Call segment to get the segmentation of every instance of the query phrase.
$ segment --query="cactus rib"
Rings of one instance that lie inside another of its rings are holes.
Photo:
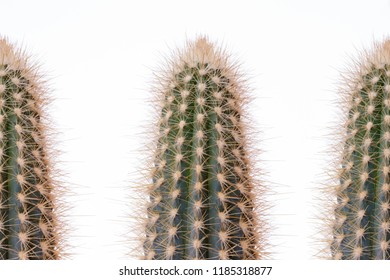
[[[43,96],[45,89],[41,86],[40,77],[33,66],[29,66],[27,60],[22,52],[13,49],[12,45],[8,43],[6,39],[0,39],[0,192],[0,259],[58,259],[60,255],[57,224],[57,219],[55,213],[56,206],[54,201],[53,192],[54,182],[50,175],[51,169],[50,160],[47,153],[46,128],[42,121],[42,111],[45,100]]]
[[[170,71],[164,74],[161,83],[167,85],[159,91],[162,96],[162,105],[157,146],[154,158],[154,168],[151,176],[153,181],[149,189],[150,202],[147,208],[148,218],[145,229],[146,238],[143,244],[145,259],[258,259],[262,253],[261,249],[260,235],[254,202],[254,188],[244,132],[245,127],[242,121],[242,91],[237,74],[220,51],[216,50],[207,39],[202,37],[194,43],[190,43],[186,52],[181,53]]]
[[[337,204],[334,209],[336,217],[333,227],[333,240],[331,246],[333,259],[390,259],[390,228],[389,224],[390,204],[390,80],[390,41],[386,41],[383,45],[376,45],[372,53],[366,54],[363,61],[359,64],[358,70],[350,75],[346,92],[348,96],[347,107],[348,115],[345,127],[347,135],[344,141],[344,149],[341,164],[341,169],[338,176],[339,184],[336,189]]]

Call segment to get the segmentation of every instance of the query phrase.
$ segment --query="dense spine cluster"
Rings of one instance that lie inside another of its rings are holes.
[[[358,70],[348,76],[346,90],[346,102],[347,118],[345,126],[346,133],[341,164],[341,169],[338,175],[339,184],[336,189],[337,203],[334,209],[335,219],[333,226],[333,240],[331,244],[332,258],[337,259],[390,259],[390,143],[390,40],[382,45],[376,46],[373,52],[364,56],[365,61],[359,62]]]
[[[200,38],[194,43],[190,43],[186,51],[180,54],[170,69],[160,76],[158,93],[162,98],[161,102],[158,138],[153,163],[154,167],[151,175],[153,183],[149,187],[149,203],[147,209],[148,217],[145,227],[146,238],[143,243],[145,259],[259,259],[262,255],[260,236],[254,202],[254,187],[246,142],[245,129],[242,119],[243,89],[239,83],[239,78],[235,68],[227,63],[227,59],[221,51],[217,50],[204,38]]]
[[[0,39],[0,259],[58,259],[60,254],[57,227],[57,220],[54,213],[55,205],[53,195],[53,181],[50,177],[51,167],[47,152],[47,145],[45,133],[45,127],[42,122],[42,111],[45,100],[42,94],[46,93],[41,85],[40,80],[35,68],[27,65],[26,59],[20,51],[15,51],[5,39]]]

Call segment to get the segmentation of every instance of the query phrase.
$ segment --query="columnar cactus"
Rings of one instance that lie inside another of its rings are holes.
[[[52,167],[47,152],[47,143],[45,133],[46,128],[42,121],[42,111],[46,100],[44,96],[45,90],[35,66],[29,65],[25,55],[20,51],[15,49],[4,39],[0,39],[0,259],[58,259],[60,255],[57,222],[55,212],[56,206],[53,195],[54,182],[50,175]]]
[[[335,219],[333,226],[333,240],[331,244],[332,258],[337,259],[390,259],[390,142],[390,40],[382,44],[377,44],[371,53],[366,53],[363,60],[358,63],[356,71],[347,75],[345,91],[346,97],[345,109],[347,118],[344,129],[346,133],[344,140],[341,164],[341,169],[338,173],[338,179],[339,183],[336,189],[337,203],[334,209]]]
[[[263,247],[264,243],[256,214],[256,208],[254,200],[255,189],[247,146],[246,127],[243,122],[242,111],[245,93],[235,66],[230,64],[222,51],[215,48],[207,39],[202,37],[195,42],[188,44],[187,49],[171,61],[170,67],[159,76],[156,91],[161,101],[158,137],[155,149],[148,196],[147,219],[144,231],[146,237],[143,243],[144,259],[258,259],[264,255]]]

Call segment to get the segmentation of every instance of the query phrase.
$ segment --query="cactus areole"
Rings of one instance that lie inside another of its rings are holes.
[[[42,123],[42,107],[45,100],[42,95],[44,90],[39,81],[40,77],[36,72],[35,68],[27,65],[26,59],[21,51],[16,51],[5,39],[0,39],[0,259],[59,259],[58,242],[58,235],[56,229],[57,221],[53,212],[53,183],[49,175],[51,166],[46,152],[45,127]]]
[[[178,55],[177,59],[169,70],[161,75],[159,83],[163,84],[159,91],[162,105],[161,110],[157,146],[154,157],[154,166],[151,177],[153,182],[149,188],[148,218],[146,222],[146,238],[143,244],[145,259],[259,259],[260,253],[258,225],[255,211],[253,187],[242,118],[242,90],[235,68],[229,64],[221,51],[217,50],[204,38],[200,38],[194,43],[189,43],[186,50]]]
[[[364,56],[365,60],[359,63],[357,71],[349,75],[346,90],[346,104],[348,116],[345,127],[347,133],[344,142],[344,148],[339,176],[339,184],[336,189],[337,203],[335,210],[336,218],[333,228],[332,255],[333,259],[390,259],[390,221],[389,216],[390,212],[390,40],[384,44],[375,46],[372,52]]]

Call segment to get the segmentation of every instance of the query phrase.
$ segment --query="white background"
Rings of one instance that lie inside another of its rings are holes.
[[[321,212],[316,190],[324,183],[324,171],[330,164],[330,158],[324,151],[330,147],[329,127],[338,121],[335,104],[340,73],[359,50],[388,35],[390,24],[390,4],[389,0],[265,1],[198,0],[194,1],[151,0],[133,1],[84,1],[15,0],[0,2],[0,33],[24,48],[42,65],[41,69],[50,81],[51,96],[55,99],[49,112],[58,133],[59,148],[63,153],[58,159],[60,168],[68,175],[63,178],[72,194],[65,199],[72,208],[68,217],[71,228],[68,238],[70,258],[81,260],[126,258],[131,246],[131,228],[136,226],[129,221],[128,214],[134,212],[128,198],[135,189],[131,183],[137,170],[144,138],[140,134],[150,115],[150,82],[153,78],[153,71],[174,48],[183,46],[187,39],[191,40],[202,34],[226,48],[242,63],[241,70],[248,75],[254,99],[250,112],[256,130],[260,131],[261,166],[267,173],[267,185],[274,193],[271,199],[275,206],[270,212],[271,230],[269,238],[272,244],[273,259],[314,259],[318,247],[314,246],[319,228],[314,216],[315,208]]]

